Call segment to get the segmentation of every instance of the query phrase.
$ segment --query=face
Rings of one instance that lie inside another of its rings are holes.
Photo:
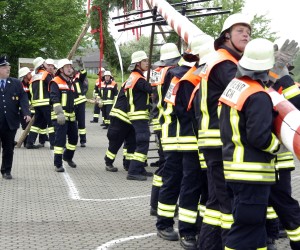
[[[9,77],[10,73],[11,66],[10,65],[6,65],[4,66],[0,66],[0,78],[1,78],[5,79]]]
[[[109,81],[110,80],[110,76],[108,75],[105,76],[105,81]]]
[[[29,72],[23,79],[24,82],[27,83],[31,80],[32,76],[31,72]]]
[[[61,70],[61,72],[65,75],[69,77],[72,76],[73,72],[73,68],[72,65],[68,64],[64,66]]]
[[[48,68],[47,71],[52,74],[55,74],[55,68],[53,64],[48,64]]]
[[[235,48],[239,49],[238,50],[243,52],[246,46],[250,40],[251,36],[251,31],[249,27],[245,25],[239,24],[232,26],[230,33],[225,34],[228,35],[229,35],[230,39],[226,40],[225,45],[234,50],[236,50]]]
[[[147,59],[145,59],[143,60],[136,65],[140,68],[141,71],[147,71],[149,67],[149,60]]]

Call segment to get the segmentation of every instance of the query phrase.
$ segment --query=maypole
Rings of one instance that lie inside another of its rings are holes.
[[[182,15],[167,2],[168,1],[162,0],[149,0],[150,4],[151,4],[152,8],[157,7],[157,10],[165,20],[172,29],[187,43],[189,43],[193,37],[198,35],[202,35],[205,33],[201,30],[193,23],[186,17]]]

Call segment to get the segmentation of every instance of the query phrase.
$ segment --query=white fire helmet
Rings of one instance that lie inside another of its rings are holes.
[[[23,67],[21,68],[20,68],[18,72],[19,78],[25,77],[27,74],[31,72],[31,70],[27,67]]]
[[[275,61],[274,56],[274,47],[272,42],[266,39],[260,38],[256,38],[258,39],[254,39],[247,44],[243,55],[239,62],[240,66],[246,69],[257,71],[262,71],[271,69],[274,65]]]
[[[180,57],[180,55],[179,51],[177,47],[174,43],[167,43],[163,45],[162,45],[160,49],[160,60],[166,60],[175,58]]]

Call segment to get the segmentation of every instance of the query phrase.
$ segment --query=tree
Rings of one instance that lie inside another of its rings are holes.
[[[78,35],[81,31],[81,28],[86,19],[84,9],[84,0],[74,0],[70,1],[66,0],[45,0],[41,1],[35,0],[6,0],[0,2],[0,28],[1,32],[0,47],[0,54],[7,54],[12,64],[12,75],[16,75],[17,70],[16,66],[19,57],[34,57],[41,56],[47,58],[62,58],[67,56],[69,51],[75,42]]]

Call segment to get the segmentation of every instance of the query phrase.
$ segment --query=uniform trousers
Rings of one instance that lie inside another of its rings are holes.
[[[57,168],[62,166],[62,159],[69,161],[71,161],[73,158],[78,140],[78,132],[77,125],[76,121],[66,121],[64,125],[59,125],[56,120],[54,120],[55,130],[54,156],[54,164]]]
[[[197,229],[196,220],[198,208],[198,204],[201,192],[201,184],[200,182],[202,173],[198,156],[198,151],[193,152],[164,151],[165,161],[162,177],[163,183],[159,191],[159,196],[158,200],[159,204],[175,207],[179,198],[179,221],[178,226],[180,235],[185,236],[190,235],[195,236],[197,233]],[[158,230],[163,230],[169,227],[172,227],[174,223],[174,217],[164,216],[160,215],[160,205],[158,205],[158,214],[156,226]],[[196,214],[194,222],[188,222],[182,219],[180,214],[181,210],[190,211],[194,212]]]
[[[0,138],[2,146],[2,153],[1,174],[8,173],[6,174],[11,173],[12,165],[13,161],[14,147],[14,141],[17,130],[11,130],[8,125],[5,119],[4,120],[0,122]]]
[[[110,120],[109,115],[113,105],[111,104],[105,104],[107,105],[103,105],[102,109],[103,121],[105,125],[109,125],[110,124]]]
[[[124,143],[126,143],[127,153],[132,154],[134,153],[136,146],[135,137],[135,133],[134,129],[132,125],[121,120],[115,117],[111,117],[111,123],[108,129],[107,133],[107,137],[109,141],[108,152],[109,150],[109,156],[107,152],[105,159],[106,164],[111,164],[114,162],[115,158],[116,155],[123,144]],[[113,158],[111,154],[115,156]]]
[[[150,205],[153,209],[157,210],[159,191],[159,190],[162,185],[162,174],[164,167],[165,160],[162,148],[161,139],[161,130],[156,130],[155,133],[158,146],[158,156],[159,154],[158,168],[155,172],[154,174],[152,186],[150,201]]]
[[[254,250],[266,247],[266,242],[267,236],[265,224],[269,195],[270,195],[271,185],[238,183],[228,182],[227,184],[233,195],[233,215],[234,221],[227,236],[226,243],[226,248],[238,250]]]
[[[86,143],[86,130],[85,119],[85,115],[86,101],[75,106],[75,112],[78,128],[80,140],[80,144],[82,144]]]
[[[229,230],[221,227],[219,223],[218,225],[214,224],[214,219],[216,219],[215,222],[219,221],[221,224],[221,218],[222,214],[227,215],[231,215],[232,208],[231,203],[232,199],[230,197],[226,187],[223,169],[222,148],[215,148],[213,149],[201,149],[201,152],[203,152],[207,167],[208,196],[208,199],[206,203],[206,212],[204,216],[201,229],[199,242],[201,249],[209,250],[213,250],[224,249],[224,245],[226,240],[226,236]],[[219,218],[211,218],[211,214],[219,214]],[[212,213],[207,213],[212,210]]]
[[[150,131],[148,123],[150,121],[146,120],[135,120],[131,121],[135,131],[136,148],[134,154],[134,156],[132,160],[129,165],[128,174],[133,175],[140,175],[146,171],[144,167],[145,167],[145,163],[147,159],[148,149],[149,149]]]
[[[289,236],[293,235],[288,235],[290,239],[290,245],[293,250],[300,250],[300,209],[298,201],[292,197],[291,176],[291,170],[279,170],[279,176],[278,180],[275,185],[271,185],[271,192],[269,200],[274,209],[278,216],[280,221],[285,229],[289,231],[292,230],[299,231],[295,236],[299,239],[294,239]]]
[[[97,103],[94,105],[93,120],[94,122],[98,122],[99,120],[99,119],[101,108],[100,109]]]
[[[30,130],[30,132],[27,139],[27,143],[31,144],[31,145],[35,143],[39,130],[48,127],[49,140],[50,144],[50,145],[54,145],[54,140],[55,136],[54,134],[54,130],[51,118],[51,107],[49,106],[42,106],[40,107],[35,107],[35,120]]]

